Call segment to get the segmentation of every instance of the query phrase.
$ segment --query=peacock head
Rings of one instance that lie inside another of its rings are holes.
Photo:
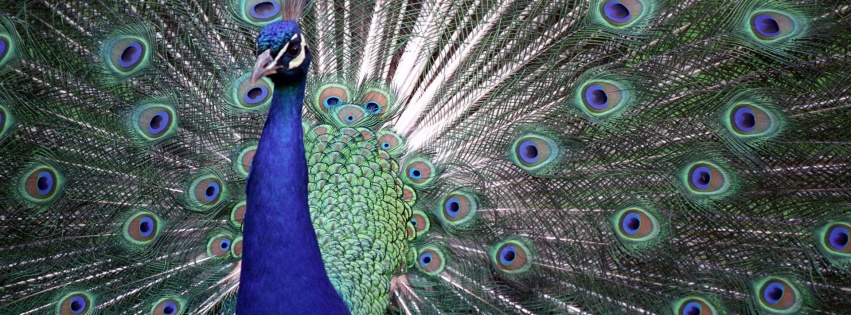
[[[259,34],[256,41],[257,53],[257,59],[251,79],[253,83],[265,76],[269,76],[276,85],[283,85],[304,80],[307,73],[312,56],[307,46],[306,41],[297,23],[292,20],[274,22],[264,27]]]

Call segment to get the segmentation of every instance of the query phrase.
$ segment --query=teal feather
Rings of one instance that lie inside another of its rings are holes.
[[[307,165],[310,214],[327,277],[353,314],[844,314],[851,306],[846,294],[851,288],[851,111],[848,106],[851,95],[851,7],[844,1],[739,0],[735,1],[567,0],[464,1],[400,0],[337,1],[309,0],[298,21],[312,58],[304,95],[302,127]],[[295,2],[270,0],[7,1],[0,4],[0,309],[11,314],[235,314],[244,251],[244,219],[251,216],[245,186],[273,98],[273,79],[251,80],[259,29],[289,14]]]

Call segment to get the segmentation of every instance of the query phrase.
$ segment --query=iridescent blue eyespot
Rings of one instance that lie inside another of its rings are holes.
[[[624,216],[622,224],[622,228],[623,232],[629,235],[634,235],[638,232],[641,225],[642,218],[638,213],[634,212],[630,212]]]
[[[174,298],[164,298],[157,301],[152,308],[150,314],[153,315],[177,315],[183,313],[183,308],[184,302],[182,299]]]
[[[844,251],[848,245],[848,239],[849,233],[847,228],[843,226],[834,226],[828,230],[829,235],[828,238],[828,242],[830,245],[830,247],[838,251]]]
[[[506,266],[511,265],[511,264],[515,259],[517,255],[517,251],[515,246],[511,245],[509,245],[504,247],[500,250],[499,257],[501,264]]]
[[[597,84],[592,84],[586,89],[585,94],[585,98],[589,106],[599,110],[605,109],[609,105],[608,96],[606,92],[601,85]]]
[[[145,68],[150,64],[149,59],[149,47],[147,42],[143,37],[129,36],[119,36],[108,43],[104,52],[110,69],[123,78],[134,74]]]
[[[527,171],[534,174],[552,163],[558,156],[558,147],[556,143],[548,137],[534,134],[528,134],[515,140],[510,157],[513,163]]]
[[[349,102],[350,93],[349,89],[345,85],[337,84],[327,84],[320,87],[315,93],[315,99],[314,108],[323,112],[329,112],[335,109],[336,107],[341,106]]]
[[[277,15],[280,11],[280,6],[278,2],[268,1],[264,1],[256,4],[249,9],[249,13],[254,17],[258,19],[268,19]]]
[[[155,113],[152,117],[148,125],[148,132],[151,134],[157,134],[161,132],[165,129],[170,125],[170,114],[164,110],[160,110]]]
[[[698,189],[706,189],[709,187],[711,179],[711,174],[712,172],[710,168],[706,166],[697,166],[692,172],[691,180],[693,185]]]
[[[142,104],[134,111],[133,122],[134,120],[133,128],[137,134],[147,141],[153,141],[161,139],[174,133],[177,128],[175,112],[171,106],[166,104],[154,104]]]
[[[718,314],[718,313],[714,306],[704,298],[693,296],[680,299],[673,304],[674,314],[679,315],[714,315]]]
[[[367,111],[372,113],[375,114],[380,114],[382,111],[382,107],[376,102],[372,102],[372,101],[365,104],[364,107]]]
[[[143,237],[147,237],[153,234],[155,227],[155,223],[153,219],[149,217],[145,217],[140,220],[139,229],[139,234]]]
[[[608,26],[619,28],[631,25],[645,15],[648,10],[642,0],[606,0],[601,2],[599,13]]]
[[[730,131],[735,135],[741,138],[753,138],[775,134],[779,127],[779,121],[773,112],[762,106],[748,103],[739,103],[726,110],[729,116],[724,123]]]
[[[63,180],[60,174],[54,168],[45,165],[41,165],[24,174],[21,184],[21,191],[26,199],[34,202],[41,203],[49,201],[57,196],[63,185]]]
[[[378,133],[378,139],[381,149],[387,151],[392,154],[397,154],[402,152],[398,148],[403,147],[404,143],[401,137],[392,132],[393,131],[385,130]]]
[[[219,183],[214,181],[212,181],[206,186],[204,195],[204,199],[209,203],[211,203],[215,201],[215,200],[218,196],[220,189]]]
[[[539,159],[539,150],[537,146],[534,141],[530,140],[525,140],[520,143],[518,151],[521,158],[525,163],[532,164],[537,163]]]
[[[219,176],[210,171],[205,171],[206,174],[196,175],[189,184],[186,193],[186,197],[190,204],[192,210],[201,211],[205,211],[213,208],[222,203],[228,196],[228,191],[227,187]]]
[[[228,83],[229,90],[231,91],[228,98],[228,105],[234,106],[237,110],[248,111],[259,111],[268,107],[271,103],[273,89],[271,80],[265,76],[259,80],[252,82],[251,77],[251,73],[245,73],[240,76],[234,78],[232,82]]]
[[[779,22],[775,18],[768,14],[759,14],[754,17],[754,21],[755,29],[762,35],[768,37],[775,37],[781,33]]]
[[[777,11],[763,11],[753,13],[750,18],[750,31],[756,38],[767,42],[771,42],[797,34],[801,27],[795,16],[785,13]]]
[[[793,312],[801,308],[802,302],[799,290],[793,286],[791,282],[786,279],[778,277],[769,277],[756,282],[754,288],[757,294],[756,299],[762,307],[773,312],[781,311],[785,313],[789,312]]]
[[[751,108],[745,107],[739,107],[734,113],[734,121],[737,128],[744,132],[751,132],[755,129],[756,123],[756,117],[754,112]]]
[[[10,50],[9,47],[10,40],[7,37],[0,34],[0,65],[2,65],[4,60],[4,59]]]
[[[518,274],[527,271],[531,268],[531,264],[534,259],[534,254],[530,251],[532,244],[524,240],[518,239],[510,239],[494,244],[489,251],[492,264],[501,272],[508,274]]]
[[[427,233],[430,227],[430,222],[428,218],[425,213],[419,210],[415,210],[413,214],[410,220],[409,220],[415,229],[417,236]]]
[[[591,80],[581,86],[578,95],[578,104],[583,111],[589,115],[596,117],[605,117],[620,112],[624,107],[630,103],[631,97],[629,92],[622,83],[608,80]]]
[[[419,169],[415,167],[411,167],[410,169],[409,167],[409,177],[413,180],[420,180],[422,177],[422,173]]]
[[[61,315],[82,315],[89,314],[92,308],[92,296],[85,292],[74,292],[66,295],[57,302],[57,313]]]
[[[445,208],[446,212],[449,217],[453,218],[457,217],[460,212],[461,208],[461,205],[459,200],[458,197],[453,197],[446,200],[445,204]]]
[[[232,242],[232,238],[228,236],[223,234],[219,234],[211,238],[208,244],[208,255],[218,257],[223,257],[229,255],[231,247]]]
[[[175,314],[178,309],[177,305],[173,302],[167,302],[163,307],[163,314],[166,315],[171,315]]]
[[[403,180],[418,187],[422,187],[430,183],[433,179],[434,175],[436,175],[434,167],[429,161],[419,158],[408,161],[404,168],[404,175]]]
[[[88,304],[86,300],[81,296],[75,296],[70,299],[69,309],[75,314],[81,314],[86,309]]]
[[[765,288],[763,294],[763,299],[769,304],[773,305],[779,303],[784,294],[785,290],[785,286],[778,282],[770,282]]]
[[[419,261],[421,266],[426,267],[432,263],[432,259],[433,255],[432,253],[425,253],[420,256]]]
[[[120,67],[125,68],[129,68],[135,65],[140,60],[143,55],[143,48],[141,42],[131,42],[125,47],[121,53],[120,58],[118,58],[118,63]]]
[[[382,117],[387,113],[387,109],[391,106],[392,96],[391,94],[383,90],[375,88],[372,88],[367,91],[361,99],[361,103],[362,103],[366,111],[375,115],[378,117]]]
[[[429,275],[435,275],[442,272],[446,262],[445,260],[444,253],[440,249],[430,246],[428,246],[420,251],[418,255],[416,260],[417,264],[416,265],[418,269]]]
[[[649,211],[643,208],[637,207],[628,207],[619,211],[613,216],[611,220],[618,236],[623,241],[630,244],[651,244],[657,237],[660,232],[660,226],[656,220],[655,216]]]
[[[238,2],[234,6],[242,8],[242,19],[251,24],[258,26],[262,26],[281,19],[282,8],[279,0],[241,0],[241,6]]]
[[[269,89],[265,86],[257,86],[248,90],[243,96],[243,100],[248,104],[258,104],[265,101],[269,94]]]
[[[727,172],[719,166],[707,161],[700,161],[692,164],[683,171],[680,176],[689,193],[702,196],[716,196],[725,193],[732,185],[732,181]]]
[[[682,313],[685,315],[700,315],[701,312],[703,308],[702,307],[700,303],[696,302],[690,302],[686,304]]]
[[[339,98],[335,96],[330,96],[325,99],[323,104],[325,107],[330,109],[337,106],[342,104],[342,100]]]
[[[160,231],[162,226],[162,221],[157,216],[150,212],[144,211],[139,211],[127,219],[124,224],[123,233],[125,240],[137,245],[144,245],[152,242]]]
[[[39,196],[43,196],[47,195],[52,192],[54,185],[54,179],[53,175],[48,171],[40,171],[37,176],[37,191]]]

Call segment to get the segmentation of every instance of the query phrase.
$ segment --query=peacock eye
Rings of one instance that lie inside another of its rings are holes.
[[[291,42],[289,47],[286,52],[287,56],[295,58],[296,57],[300,54],[301,50],[301,43],[295,43]]]

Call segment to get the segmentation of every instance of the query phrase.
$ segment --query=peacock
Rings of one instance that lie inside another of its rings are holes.
[[[851,306],[851,5],[847,1],[777,0],[363,0],[11,0],[0,2],[0,314],[634,314],[846,314]]]

